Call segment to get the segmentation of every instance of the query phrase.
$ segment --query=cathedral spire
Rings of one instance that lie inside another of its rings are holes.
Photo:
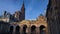
[[[24,6],[24,0],[22,6],[23,8]]]
[[[22,20],[26,19],[25,18],[25,11],[24,0],[22,6],[21,10],[22,16]]]
[[[23,0],[22,8],[21,9],[22,13],[25,13],[25,9],[24,2]]]

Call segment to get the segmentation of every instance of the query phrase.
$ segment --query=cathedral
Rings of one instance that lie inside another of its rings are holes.
[[[0,21],[9,22],[18,22],[24,20],[25,20],[25,11],[24,2],[21,9],[21,12],[20,10],[15,12],[12,16],[9,12],[5,11],[4,12],[2,16],[0,16]]]
[[[60,0],[49,0],[49,2],[47,6],[46,16],[45,14],[45,16],[41,15],[40,14],[36,20],[25,20],[25,8],[24,3],[22,4],[21,11],[20,10],[15,12],[14,14],[11,14],[6,11],[5,10],[2,16],[0,16],[0,34],[60,34],[60,26],[59,28],[60,22],[59,24],[60,20],[59,22],[60,18],[59,14],[60,16],[59,10],[60,12],[60,3],[59,2]]]

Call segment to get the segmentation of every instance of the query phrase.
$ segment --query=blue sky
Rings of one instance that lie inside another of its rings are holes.
[[[25,8],[25,13],[26,11],[25,18],[27,20],[33,20],[37,18],[39,18],[37,17],[41,14],[45,15],[46,10],[48,2],[48,0],[24,0]],[[22,3],[23,5],[23,0],[0,0],[0,14],[1,16],[3,14],[3,10],[4,12],[6,9],[6,11],[11,13],[12,14],[16,11],[21,9]]]

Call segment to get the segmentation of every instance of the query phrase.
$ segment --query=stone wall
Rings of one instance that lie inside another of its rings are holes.
[[[60,0],[49,0],[49,1],[46,14],[48,27],[49,33],[50,34],[59,34],[59,24],[60,26],[59,22],[59,18],[58,18],[60,15],[59,16],[60,12],[60,4],[59,6],[60,2],[59,3]]]

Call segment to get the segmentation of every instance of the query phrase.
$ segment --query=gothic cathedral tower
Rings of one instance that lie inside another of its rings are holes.
[[[15,17],[15,21],[19,22],[20,21],[25,20],[25,12],[24,1],[21,8],[21,12],[20,10],[15,12],[14,17]]]
[[[25,20],[25,9],[24,2],[23,2],[21,10],[22,16],[22,20]]]
[[[48,25],[49,34],[60,34],[59,32],[60,30],[59,24],[60,26],[59,21],[60,16],[59,18],[60,12],[60,0],[49,0],[49,4],[48,5],[46,14]]]

